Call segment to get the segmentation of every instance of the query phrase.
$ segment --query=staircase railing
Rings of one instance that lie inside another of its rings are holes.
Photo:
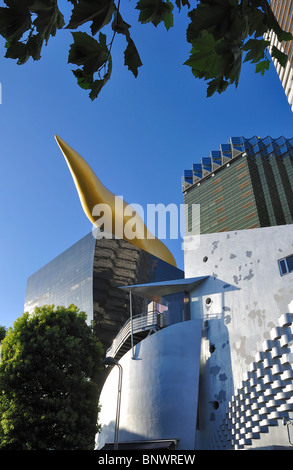
[[[131,319],[128,319],[123,326],[113,341],[111,346],[106,352],[106,356],[115,357],[118,352],[126,341],[133,333],[133,337],[134,336],[142,332],[161,329],[165,326],[165,318],[163,314],[156,310],[142,314],[133,316],[131,326]]]

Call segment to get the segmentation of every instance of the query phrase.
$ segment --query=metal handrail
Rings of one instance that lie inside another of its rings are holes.
[[[133,316],[131,326],[131,318],[126,321],[117,335],[114,339],[111,346],[107,349],[106,353],[106,357],[110,356],[115,357],[120,348],[122,347],[126,340],[130,337],[132,332],[133,335],[147,330],[158,329],[164,327],[164,318],[163,314],[156,310],[145,313]]]

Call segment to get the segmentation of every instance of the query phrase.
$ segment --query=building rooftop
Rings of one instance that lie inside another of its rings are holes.
[[[202,158],[200,162],[193,164],[192,169],[188,170],[185,170],[182,179],[182,191],[184,192],[200,182],[239,157],[244,154],[248,155],[250,157],[261,155],[268,158],[273,155],[281,156],[289,152],[293,157],[293,138],[289,139],[282,136],[274,139],[269,136],[262,138],[255,136],[248,138],[241,136],[239,137],[231,137],[227,144],[221,144],[218,150],[211,151],[209,156]]]

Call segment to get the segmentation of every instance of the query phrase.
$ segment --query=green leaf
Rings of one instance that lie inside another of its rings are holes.
[[[269,70],[270,62],[267,58],[266,60],[262,61],[261,61],[257,64],[256,65],[256,73],[261,73],[262,77],[267,69],[268,70]]]
[[[97,98],[100,92],[105,84],[106,83],[104,79],[100,79],[102,80],[95,80],[92,85],[90,94],[89,95],[89,96],[92,101]]]
[[[216,77],[220,75],[221,76],[225,74],[225,69],[229,62],[229,60],[227,60],[227,56],[218,53],[216,49],[221,42],[222,41],[215,41],[214,37],[210,33],[206,33],[200,38],[199,38],[193,42],[193,45],[190,58],[184,64],[191,67],[194,74],[201,73],[207,79]]]
[[[277,48],[276,46],[272,46],[271,54],[279,63],[282,67],[285,67],[287,63],[288,59],[288,56]]]
[[[57,29],[61,29],[64,25],[64,19],[58,8],[56,1],[44,0],[27,0],[26,2],[18,0],[14,1],[9,1],[5,1],[9,8],[0,9],[0,34],[7,38],[6,47],[7,49],[5,57],[13,58],[18,60],[17,64],[23,64],[31,57],[35,60],[39,60],[41,56],[41,52],[44,41],[48,42],[50,36],[55,36]],[[20,40],[24,33],[30,30],[26,38],[21,43]],[[31,12],[36,17],[31,24]],[[35,28],[37,33],[33,34]]]
[[[118,33],[125,36],[127,42],[127,46],[124,52],[124,65],[128,66],[128,69],[133,73],[136,78],[138,74],[138,67],[143,66],[138,52],[133,40],[131,38],[129,30],[130,25],[125,22],[120,14],[117,10],[114,15],[114,19],[112,25],[112,29]]]
[[[41,56],[41,52],[43,44],[43,37],[40,33],[30,37],[29,38],[26,44],[29,54],[33,59],[34,60],[40,60]]]
[[[6,42],[5,46],[7,49],[5,56],[7,58],[18,59],[17,64],[19,65],[23,64],[27,61],[29,57],[27,49],[27,46],[21,42],[16,40],[11,40]]]
[[[134,75],[136,78],[138,74],[138,67],[142,66],[142,63],[139,55],[135,45],[132,39],[130,37],[128,40],[128,44],[126,49],[124,52],[124,57],[125,61],[124,64],[129,67],[128,68]]]
[[[218,92],[220,94],[225,91],[229,84],[229,82],[221,77],[218,77],[208,82],[207,94],[207,98],[208,97],[212,96],[215,92]]]
[[[255,63],[259,61],[264,58],[265,51],[266,47],[268,47],[270,43],[271,42],[263,39],[249,39],[245,44],[242,49],[245,51],[248,51],[244,60],[244,62],[246,61],[250,61],[253,63]]]
[[[283,31],[283,30],[279,32],[278,37],[278,38],[280,42],[285,41],[291,41],[293,39],[293,35],[289,32]]]
[[[114,18],[112,24],[112,29],[119,34],[123,34],[123,35],[127,36],[129,35],[129,31],[130,25],[125,22],[122,17],[119,11],[117,9],[114,13]]]
[[[8,8],[0,7],[0,34],[6,39],[20,40],[24,33],[30,29],[31,25],[31,15],[29,10],[26,6],[22,0],[17,0]]]
[[[164,19],[164,23],[167,30],[167,31],[172,27],[174,26],[173,9],[174,7],[172,3],[168,0],[167,1],[167,3],[170,7],[170,12],[165,15]]]
[[[76,76],[78,85],[83,89],[86,90],[90,90],[90,91],[89,95],[91,100],[93,100],[97,98],[100,92],[105,84],[107,80],[108,79],[102,78],[104,79],[98,79],[94,80],[93,75],[89,75],[84,72],[83,70],[79,69],[73,71],[73,74]]]
[[[91,74],[87,74],[81,69],[77,69],[72,71],[75,76],[77,79],[78,85],[82,88],[86,90],[91,89],[93,81],[93,75]]]
[[[136,6],[136,9],[140,10],[139,21],[143,24],[151,22],[156,26],[161,22],[165,20],[166,15],[172,13],[171,2],[166,2],[162,0],[139,0]]]
[[[184,63],[190,66],[195,77],[207,79],[212,79],[208,84],[208,97],[216,91],[220,93],[231,83],[238,85],[241,69],[243,52],[246,52],[245,60],[256,64],[256,71],[263,74],[269,65],[269,61],[264,60],[266,47],[270,46],[270,40],[266,41],[263,37],[266,32],[274,31],[280,41],[292,39],[292,35],[282,30],[275,17],[267,0],[222,0],[202,0],[197,3],[197,7],[187,14],[192,19],[187,29],[187,41],[193,45],[189,60]],[[272,56],[278,60],[283,67],[286,63],[288,57],[275,47],[272,51]]]
[[[193,42],[193,40],[201,36],[203,31],[207,31],[213,35],[216,39],[222,38],[229,29],[230,21],[230,8],[226,5],[212,5],[204,4],[200,3],[197,8],[191,11],[188,15],[190,17],[191,21],[187,29],[187,41],[191,43]],[[219,31],[216,31],[218,27]]]
[[[89,95],[91,100],[94,100],[99,94],[101,90],[111,76],[112,66],[111,56],[106,44],[106,36],[100,32],[98,41],[84,32],[75,32],[72,33],[74,40],[69,52],[68,62],[82,67],[82,69],[78,69],[73,72],[76,77],[80,87],[87,90],[91,90]],[[94,74],[96,71],[99,75],[99,79],[94,79]]]
[[[230,71],[228,68],[228,73],[226,70],[226,77],[229,78],[231,83],[235,83],[237,87],[239,82],[240,77],[242,61],[242,55],[243,53],[240,47],[235,47],[232,49],[234,54],[233,60],[230,65]]]
[[[84,70],[87,74],[93,73],[99,70],[102,66],[106,64],[109,54],[108,49],[106,45],[106,36],[100,32],[99,38],[99,42],[94,38],[90,36],[84,32],[73,32],[72,35],[74,39],[74,42],[71,46],[69,51],[68,62],[74,64],[78,66],[83,66]]]
[[[257,8],[253,8],[255,9],[250,9],[247,16],[248,20],[248,36],[253,36],[254,34],[254,38],[261,37],[267,32],[268,28],[266,22],[266,16],[264,12]]]
[[[63,28],[64,24],[64,18],[62,14],[59,9],[56,1],[46,0],[29,0],[29,7],[31,12],[37,15],[37,16],[33,23],[39,33],[47,43],[51,35],[55,37],[57,29]]]
[[[25,43],[18,41],[14,40],[10,40],[6,42],[5,46],[7,49],[5,56],[7,58],[17,59],[17,65],[23,65],[31,56],[35,60],[39,60],[41,57],[41,51],[43,43],[43,37],[39,34],[29,37],[28,41]]]
[[[265,23],[267,27],[267,31],[273,30],[277,36],[277,37],[280,42],[292,40],[293,38],[292,34],[283,30],[279,24],[267,0],[255,0],[255,2],[256,6],[260,6],[263,10],[265,14],[266,18],[265,19]]]
[[[67,26],[68,29],[76,29],[83,24],[90,21],[92,22],[91,29],[92,35],[94,35],[101,29],[111,21],[112,16],[114,12],[114,0],[99,0],[99,2],[94,1],[90,0],[81,0],[75,4],[69,23]]]
[[[249,24],[250,20],[249,15],[245,14],[244,13],[240,5],[238,5],[232,9],[230,14],[231,18],[230,28],[227,34],[227,37],[235,41],[239,44],[246,40],[249,35]]]

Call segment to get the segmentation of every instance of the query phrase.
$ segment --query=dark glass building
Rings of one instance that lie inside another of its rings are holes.
[[[28,278],[25,297],[25,311],[32,312],[36,306],[49,304],[69,306],[73,304],[86,313],[89,322],[94,321],[97,336],[103,344],[105,350],[110,347],[113,340],[129,316],[129,294],[118,287],[130,285],[184,278],[184,272],[175,267],[123,240],[105,239],[95,239],[91,232]],[[133,315],[140,314],[147,310],[147,301],[140,297],[133,296],[132,301]]]
[[[282,137],[275,139],[268,137],[262,139],[256,136],[249,139],[242,137],[232,137],[227,144],[222,144],[217,151],[212,151],[209,157],[201,159],[201,163],[194,164],[192,170],[185,170],[183,178],[184,203],[188,205],[200,204],[200,233],[210,233],[289,224],[293,224],[293,139],[286,139]],[[189,230],[191,230],[191,222],[189,218]]]

